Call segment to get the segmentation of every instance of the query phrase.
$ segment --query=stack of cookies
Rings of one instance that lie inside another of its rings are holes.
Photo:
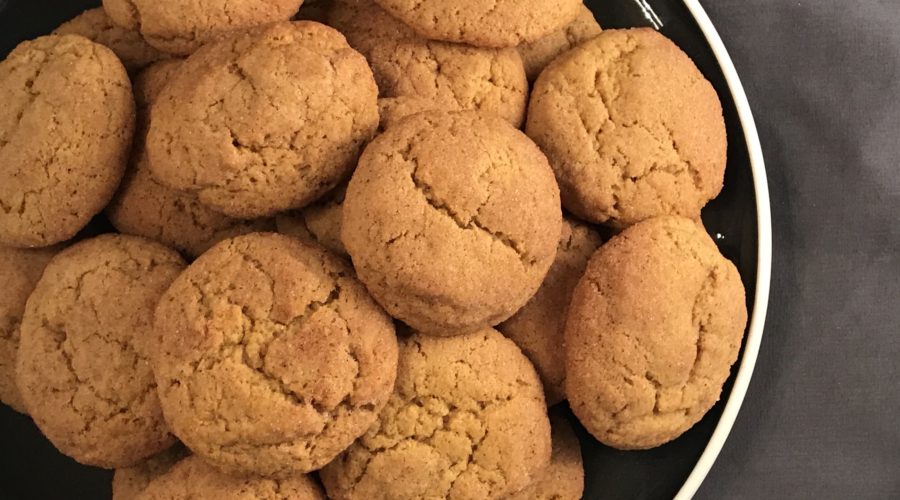
[[[621,449],[649,449],[676,438],[701,419],[717,400],[739,350],[747,316],[741,279],[700,225],[700,210],[722,190],[727,144],[721,106],[712,87],[680,48],[648,28],[602,31],[581,0],[338,0],[301,4],[303,0],[106,0],[47,36],[21,43],[0,67],[0,275],[7,288],[0,301],[0,400],[31,418],[58,450],[84,464],[115,469],[114,498],[285,498],[581,498],[584,479],[578,440],[558,404],[567,401],[577,419],[599,442]],[[98,218],[109,220],[116,232],[88,238],[83,230]]]

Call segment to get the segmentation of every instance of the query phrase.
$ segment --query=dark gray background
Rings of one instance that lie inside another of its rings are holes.
[[[772,199],[774,234],[774,265],[769,317],[753,382],[729,440],[697,498],[766,498],[875,499],[900,497],[900,205],[900,0],[710,0],[703,2],[737,66],[755,115],[766,160]]]

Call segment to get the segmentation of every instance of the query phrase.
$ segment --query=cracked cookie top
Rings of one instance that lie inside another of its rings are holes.
[[[720,254],[715,244],[698,224],[683,217],[663,216],[638,223],[613,238],[592,257],[572,299],[565,331],[567,368],[566,390],[570,405],[582,424],[601,442],[620,449],[643,449],[657,446],[676,438],[696,423],[715,403],[738,355],[747,318],[743,284],[734,265]]]
[[[171,249],[142,238],[119,235],[105,235],[78,243],[59,253],[48,265],[27,303],[21,329],[21,337],[16,369],[16,381],[30,415],[47,438],[63,453],[82,463],[108,468],[128,467],[172,445],[174,441],[163,418],[150,362],[153,310],[159,298],[184,267],[181,257]]]
[[[579,8],[577,17],[571,22],[559,29],[533,42],[519,45],[517,49],[522,58],[528,81],[532,82],[536,79],[544,68],[561,54],[600,34],[602,30],[595,18],[592,11],[586,6],[582,4]]]
[[[427,110],[473,110],[497,116],[520,128],[524,119],[528,87],[521,58],[513,48],[501,49],[481,48],[458,44],[427,40],[387,13],[371,0],[337,0],[330,12],[330,23],[347,36],[348,42],[369,59],[380,93],[381,126],[388,127],[406,116]]]
[[[102,0],[103,8],[111,19],[118,25],[138,32],[151,45],[162,51],[180,55],[189,55],[203,45],[231,31],[279,21],[286,21],[296,14],[304,0],[241,0],[231,1],[211,0]]]
[[[722,109],[715,90],[681,49],[654,29],[607,30],[557,59],[546,68],[535,84],[532,94],[526,131],[543,149],[556,173],[565,208],[585,220],[621,227],[658,215],[679,215],[690,218],[698,218],[701,208],[721,190],[725,172],[727,141]]]
[[[112,481],[112,500],[133,500],[155,479],[165,474],[176,464],[189,455],[185,447],[179,443],[166,450],[143,461],[133,467],[116,469]]]
[[[397,343],[391,319],[372,300],[346,263],[321,249],[281,234],[257,233],[223,241],[204,254],[178,278],[160,302],[156,312],[156,329],[162,341],[155,366],[163,408],[175,434],[193,451],[223,471],[281,477],[316,470],[331,460],[371,426],[391,393],[397,369]]]
[[[554,258],[561,227],[561,213],[557,184],[543,154],[525,135],[498,118],[471,112],[448,113],[430,112],[410,116],[372,141],[365,151],[350,182],[344,204],[342,239],[362,280],[379,303],[395,317],[428,334],[451,335],[475,331],[502,322],[523,306],[539,287]]]
[[[132,138],[135,115],[130,81],[124,68],[112,51],[83,37],[75,35],[50,35],[20,44],[0,65],[0,162],[0,244],[21,247],[47,246],[70,239],[106,205],[117,187],[125,167]]]
[[[494,0],[490,2],[479,0],[374,0],[383,8],[426,38],[486,47],[513,47],[523,43],[534,41],[562,27],[574,19],[582,0]]]
[[[540,382],[530,362],[512,342],[492,328],[466,335],[444,338],[415,334],[401,341],[399,369],[394,393],[375,424],[343,454],[320,472],[329,497],[344,500],[445,498],[452,499],[501,498],[528,485],[548,466],[551,454],[550,427]]]
[[[320,486],[308,475],[296,475],[283,480],[254,477],[230,476],[223,474],[204,462],[200,457],[191,456],[176,464],[171,470],[155,479],[138,495],[133,499],[138,500],[205,499],[228,500],[324,500]]]
[[[571,425],[565,417],[558,413],[552,413],[550,417],[552,432],[552,452],[550,465],[543,470],[527,488],[505,498],[505,500],[581,500],[584,492],[584,469],[579,440]]]
[[[193,194],[211,209],[238,218],[258,218],[307,205],[332,189],[351,173],[363,144],[370,139],[378,126],[377,87],[364,57],[350,47],[337,31],[312,21],[268,25],[204,47],[187,59],[176,76],[166,85],[154,105],[147,145],[152,175],[167,186]]]

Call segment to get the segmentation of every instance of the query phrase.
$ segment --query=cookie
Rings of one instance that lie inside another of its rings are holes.
[[[180,71],[182,61],[173,59],[152,65],[138,75],[134,85],[139,125],[135,137],[130,168],[122,182],[119,191],[106,210],[109,220],[118,231],[159,241],[182,252],[191,257],[196,257],[218,242],[241,234],[274,229],[273,221],[263,219],[247,221],[229,217],[214,211],[199,202],[195,197],[160,184],[151,176],[147,152],[145,148],[146,130],[149,124],[149,108],[167,82]]]
[[[363,145],[374,133],[378,125],[377,88],[365,58],[351,48],[337,31],[315,22],[286,22],[262,27],[221,42],[209,44],[188,58],[177,75],[166,85],[153,107],[147,146],[152,175],[163,184],[197,197],[204,205],[229,216],[248,219],[271,216],[285,210],[302,208],[331,190],[351,173]]]
[[[166,52],[183,56],[191,54],[206,43],[213,41],[233,30],[241,30],[278,21],[288,21],[296,12],[304,0],[245,0],[226,2],[215,0],[102,0],[103,7],[112,21],[124,28],[136,31],[153,47]]]
[[[555,260],[540,288],[527,304],[508,320],[496,328],[515,342],[534,364],[542,380],[548,405],[555,405],[565,399],[565,352],[559,347],[564,343],[563,335],[566,311],[574,288],[583,274],[589,258],[602,243],[600,235],[588,226],[565,218]]]
[[[566,390],[572,410],[589,432],[606,445],[621,449],[647,449],[666,443],[692,427],[715,404],[738,354],[747,318],[744,289],[736,267],[721,255],[710,237],[691,220],[671,215],[640,222],[617,235],[594,255],[573,294],[565,331],[567,366]]]
[[[540,475],[550,462],[550,427],[539,379],[530,363],[514,344],[491,328],[486,330],[447,339],[416,334],[401,340],[400,364],[394,393],[374,426],[338,458],[320,472],[330,499],[500,498],[523,488]]]
[[[126,164],[134,126],[134,105],[130,82],[124,68],[112,51],[83,37],[74,35],[50,35],[20,44],[0,65],[0,172],[0,244],[19,247],[47,246],[70,239],[103,209],[115,192]]]
[[[20,345],[16,368],[16,381],[28,411],[44,435],[63,453],[84,464],[108,468],[129,467],[171,446],[174,442],[163,417],[150,364],[153,309],[163,292],[185,266],[177,252],[145,239],[121,235],[104,235],[78,243],[59,253],[48,265],[28,301],[22,323]]]
[[[579,13],[574,20],[560,29],[530,43],[524,43],[517,47],[523,61],[528,81],[534,81],[545,67],[560,55],[586,41],[599,35],[602,31],[591,10],[583,4],[579,7]]]
[[[0,283],[3,283],[3,293],[0,293],[0,401],[21,413],[26,412],[21,395],[15,383],[15,365],[19,344],[21,323],[27,300],[35,287],[50,259],[57,253],[58,249],[52,248],[29,250],[0,246]]]
[[[579,441],[567,419],[559,414],[551,414],[550,418],[552,433],[552,452],[550,465],[526,488],[505,498],[508,500],[582,500],[584,485],[584,469]]]
[[[689,58],[672,42],[653,29],[642,29],[608,30],[559,58],[544,70],[533,89],[526,131],[543,149],[556,173],[565,207],[583,220],[623,227],[657,215],[678,215],[697,218],[703,206],[722,189],[726,159],[726,132],[721,106],[715,91]]]
[[[156,327],[161,339],[160,354],[155,366],[164,413],[175,434],[193,451],[224,472],[284,477],[321,468],[369,428],[390,396],[397,370],[397,345],[392,320],[373,302],[346,263],[320,249],[284,235],[257,233],[220,242],[196,261],[171,285],[156,310]]]
[[[87,10],[73,19],[59,26],[53,33],[60,35],[80,35],[109,48],[115,53],[129,72],[136,72],[155,62],[171,56],[156,49],[147,43],[136,30],[123,28],[113,23],[104,10],[100,7]]]
[[[189,455],[188,450],[179,444],[178,444],[132,467],[117,469],[113,475],[112,486],[112,500],[133,500],[155,479],[167,473],[177,463]]]
[[[208,499],[231,500],[325,500],[319,485],[310,477],[305,475],[297,475],[281,480],[252,477],[229,476],[221,473],[196,456],[192,456],[181,461],[165,474],[155,479],[137,496],[135,500]]]
[[[576,17],[581,0],[499,0],[488,2],[473,0],[374,0],[384,9],[408,25],[425,38],[470,44],[475,46],[492,47],[513,47],[523,43],[532,42],[561,28]]]
[[[389,127],[404,117],[421,111],[436,110],[454,111],[471,110],[492,114],[504,119],[517,128],[523,123],[527,101],[528,87],[521,58],[513,48],[493,49],[426,40],[387,13],[371,0],[337,0],[331,10],[330,23],[347,36],[348,42],[366,56],[372,68],[380,93],[381,122],[383,127]]]
[[[508,319],[537,291],[554,258],[562,224],[557,187],[552,172],[540,151],[525,135],[498,118],[471,112],[450,113],[428,112],[408,117],[376,138],[368,145],[350,182],[343,208],[342,240],[359,275],[371,293],[390,314],[418,330],[432,335],[453,335],[480,330]]]
[[[346,185],[342,185],[324,199],[299,211],[290,212],[277,215],[275,221],[279,233],[298,238],[310,242],[316,242],[332,252],[343,257],[349,257],[340,237],[342,212],[346,191]]]

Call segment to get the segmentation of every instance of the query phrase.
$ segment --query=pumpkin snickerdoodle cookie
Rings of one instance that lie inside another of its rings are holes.
[[[642,221],[619,234],[602,247],[591,259],[571,301],[565,334],[567,366],[566,391],[571,407],[587,430],[603,443],[621,449],[646,449],[675,439],[701,419],[717,400],[739,350],[747,318],[743,284],[734,265],[722,256],[711,239],[696,222],[680,217],[666,216]]]
[[[204,254],[180,276],[162,298],[156,312],[156,330],[162,341],[155,367],[163,409],[174,433],[194,452],[224,472],[283,477],[315,470],[329,462],[372,424],[391,393],[397,368],[397,344],[393,324],[366,292],[346,263],[322,250],[285,235],[258,233],[223,241]]]
[[[534,81],[545,67],[561,54],[600,34],[602,30],[589,7],[581,5],[577,16],[573,21],[561,28],[533,42],[519,45],[517,49],[522,58],[527,76],[529,81]]]
[[[135,500],[140,493],[156,478],[165,474],[175,465],[189,455],[188,450],[179,443],[160,453],[151,457],[132,467],[117,469],[113,475],[112,486],[112,500]]]
[[[102,210],[112,196],[120,180],[126,164],[134,125],[134,105],[130,82],[124,67],[112,51],[83,37],[74,35],[50,35],[19,44],[0,65],[0,161],[0,244],[19,247],[49,246],[71,238]]]
[[[149,240],[123,235],[105,235],[78,243],[59,253],[47,266],[28,302],[22,323],[20,345],[16,368],[16,380],[29,414],[47,438],[63,453],[82,463],[108,468],[128,467],[172,445],[174,441],[163,418],[150,363],[153,310],[159,298],[185,264],[176,252]]]
[[[551,451],[550,427],[539,379],[530,363],[515,345],[492,328],[466,335],[444,338],[416,334],[401,340],[400,363],[394,394],[371,429],[320,473],[329,496],[336,499],[501,498],[530,484],[549,464]]]
[[[124,28],[114,24],[104,10],[98,7],[86,11],[69,21],[59,26],[53,33],[60,35],[70,34],[83,36],[95,42],[108,47],[115,53],[129,72],[137,71],[157,61],[170,57],[169,55],[154,48],[147,43],[136,30]]]
[[[550,419],[552,431],[552,452],[550,465],[526,488],[508,497],[504,500],[582,500],[584,488],[584,469],[579,440],[572,427],[564,416],[555,413],[550,415]]]
[[[621,227],[658,215],[679,215],[696,219],[701,209],[722,189],[726,160],[726,132],[721,106],[715,91],[687,55],[673,43],[655,30],[642,29],[608,30],[560,57],[544,70],[534,86],[526,131],[545,152],[557,175],[565,208],[586,220]]]
[[[342,240],[362,280],[379,303],[394,316],[421,332],[436,335],[453,335],[474,331],[502,322],[523,306],[539,287],[554,258],[562,223],[556,182],[543,154],[525,135],[498,118],[471,112],[448,113],[426,112],[406,118],[369,143],[349,184],[343,210]]]

